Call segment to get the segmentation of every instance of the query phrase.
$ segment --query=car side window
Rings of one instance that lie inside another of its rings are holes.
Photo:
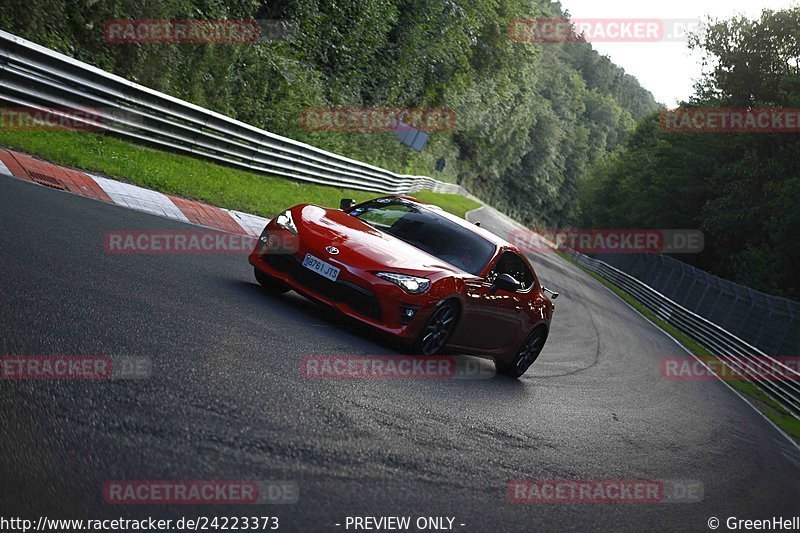
[[[534,277],[532,272],[523,259],[516,253],[512,251],[505,251],[498,259],[487,277],[486,282],[493,283],[495,278],[500,274],[508,274],[520,282],[522,291],[528,290],[534,284]]]

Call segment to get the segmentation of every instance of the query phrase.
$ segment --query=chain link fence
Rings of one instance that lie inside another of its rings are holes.
[[[800,356],[800,302],[769,295],[707,273],[668,256],[657,254],[598,254],[596,258],[634,277],[668,298],[700,316],[705,318],[766,353],[776,356]]]

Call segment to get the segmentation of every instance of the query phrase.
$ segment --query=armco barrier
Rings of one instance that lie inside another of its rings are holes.
[[[465,194],[464,188],[423,176],[402,175],[335,154],[266,131],[134,83],[6,32],[0,29],[0,105],[43,111],[58,114],[58,109],[89,109],[99,115],[96,123],[99,128],[130,139],[252,171],[306,182],[393,194],[402,194],[424,189],[440,192]]]
[[[751,345],[767,353],[788,356],[800,356],[800,302],[764,293],[706,272],[665,254],[611,254],[599,253],[592,256],[632,276],[673,301],[727,330]]]
[[[795,417],[800,419],[800,375],[795,369],[788,367],[773,357],[757,349],[721,327],[681,306],[637,279],[603,262],[573,251],[567,251],[568,255],[580,265],[618,286],[633,296],[661,319],[700,342],[733,371],[745,377],[754,377],[753,382]],[[753,367],[758,367],[757,363],[765,360],[780,368],[786,379],[777,380],[759,379],[751,373]]]

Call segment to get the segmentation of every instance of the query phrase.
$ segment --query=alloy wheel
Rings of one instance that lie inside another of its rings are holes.
[[[456,314],[452,305],[443,305],[437,309],[429,321],[424,330],[422,336],[422,351],[424,355],[431,355],[436,353],[443,348],[453,330],[456,320]]]

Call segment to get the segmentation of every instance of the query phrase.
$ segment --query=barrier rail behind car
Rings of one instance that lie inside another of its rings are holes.
[[[408,193],[423,189],[464,195],[465,190],[458,185],[445,183],[426,176],[403,175],[316,148],[307,144],[277,135],[137,84],[21,38],[0,30],[0,105],[57,113],[59,109],[89,109],[98,115],[92,126],[132,140],[256,172],[307,182],[392,194]]]
[[[618,286],[633,296],[658,317],[698,341],[706,347],[734,372],[750,380],[795,417],[800,419],[800,375],[795,368],[786,365],[779,359],[759,350],[723,328],[681,306],[632,276],[603,262],[574,251],[568,251],[568,255],[580,265]],[[754,370],[762,366],[765,361],[776,368],[784,379],[772,379],[759,374]]]

